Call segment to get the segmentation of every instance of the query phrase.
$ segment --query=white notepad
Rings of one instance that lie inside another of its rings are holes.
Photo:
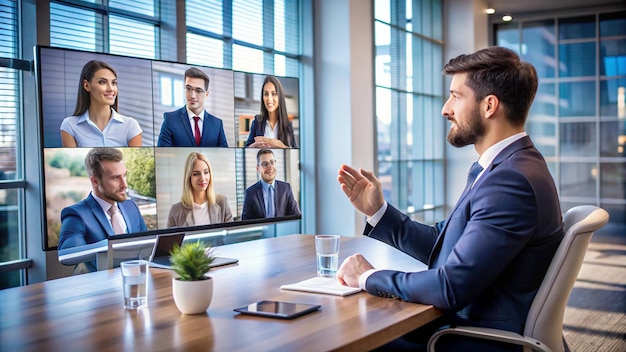
[[[350,295],[361,291],[361,288],[355,288],[342,285],[336,278],[315,277],[292,284],[287,284],[280,287],[281,289],[301,291],[344,296]]]

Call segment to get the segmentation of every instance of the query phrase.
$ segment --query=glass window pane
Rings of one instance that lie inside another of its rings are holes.
[[[420,93],[437,96],[441,96],[443,89],[443,83],[441,71],[441,62],[443,62],[442,46],[417,37],[413,36],[412,54],[409,54],[407,58],[407,75],[409,80],[407,83],[407,90]],[[407,52],[411,53],[408,47]]]
[[[584,197],[595,198],[596,194],[596,183],[598,175],[598,171],[595,163],[591,162],[587,163],[583,162],[562,162],[561,167],[560,186],[560,197]]]
[[[221,35],[223,35],[222,0],[214,0],[210,1],[198,0],[185,0],[186,11],[185,9],[186,23],[187,27],[201,28],[202,30]]]
[[[600,139],[602,142],[600,147],[601,149],[601,156],[606,157],[626,157],[626,120],[621,119],[614,121],[604,121],[600,123]]]
[[[375,19],[388,23],[390,23],[390,0],[375,0],[374,5],[374,13]]]
[[[568,82],[559,84],[559,94],[560,98],[559,107],[560,117],[578,116],[595,116],[596,112],[595,82],[591,81],[586,82]]]
[[[407,29],[415,33],[419,33],[424,36],[435,39],[442,40],[441,31],[442,13],[442,9],[438,1],[407,1],[407,10],[406,17],[411,20],[411,29]]]
[[[96,15],[93,11],[89,11],[74,7],[51,2],[50,5],[50,45],[52,46],[69,48],[90,51],[102,51],[103,45],[103,41],[101,35],[97,35],[96,28],[102,28],[102,19],[100,15]]]
[[[496,42],[498,46],[502,46],[510,49],[520,54],[520,34],[519,29],[517,24],[498,24],[496,32]]]
[[[18,93],[19,83],[19,72],[14,69],[0,67],[0,180],[14,180],[18,178],[17,157],[17,147],[18,129],[17,129],[20,113],[21,99]]]
[[[596,128],[595,122],[569,122],[560,124],[560,136],[561,156],[572,156],[579,157],[584,156],[595,157],[597,152]]]
[[[224,43],[220,40],[194,34],[190,33],[187,33],[186,48],[187,62],[191,64],[195,64],[209,66],[219,68],[223,68],[223,47]]]
[[[563,44],[559,45],[560,71],[560,76],[563,77],[591,76],[595,76],[596,62],[595,42],[589,42],[585,43]]]
[[[110,15],[110,53],[115,54],[138,57],[156,59],[156,50],[157,30],[155,26],[151,24],[130,19],[114,15]]]
[[[616,163],[601,163],[600,193],[602,198],[606,198],[618,200],[622,200],[626,199],[626,163],[622,162]]]
[[[626,118],[626,78],[602,80],[600,82],[600,112],[602,117],[611,117]]]
[[[545,21],[524,23],[522,29],[522,34],[524,43],[522,53],[522,59],[532,64],[536,69],[539,78],[550,77],[555,77],[555,53],[554,22],[553,20]]]
[[[246,47],[239,45],[233,45],[233,70],[245,71],[255,73],[263,73],[263,51]]]
[[[600,37],[613,36],[622,36],[626,35],[626,10],[621,12],[609,13],[600,15]]]
[[[600,42],[600,76],[626,76],[626,39],[621,39],[619,40],[604,40]]]
[[[8,2],[2,1],[0,4],[0,57],[7,58],[17,58],[17,15],[16,6],[15,2]]]
[[[536,148],[546,157],[556,155],[556,146],[557,142],[555,137],[556,133],[556,123],[547,119],[541,119],[532,117],[526,122],[526,131],[531,137]]]
[[[19,216],[20,218],[18,195],[21,190],[11,189],[7,189],[3,190],[0,190],[0,233],[3,234],[0,238],[0,262],[4,262],[13,260],[17,260],[21,258],[19,227]]]
[[[556,85],[553,83],[543,83],[542,84],[540,80],[536,95],[533,103],[530,110],[530,116],[536,117],[538,118],[548,116],[556,116],[556,107],[557,103],[556,94]]]
[[[250,44],[263,45],[263,22],[264,18],[263,13],[263,5],[262,0],[233,0],[233,38],[236,40],[240,40]]]
[[[596,25],[595,16],[585,16],[583,17],[569,18],[563,19],[559,19],[559,39],[573,39],[596,38]]]
[[[156,8],[155,6],[156,0],[135,0],[131,1],[123,0],[108,0],[110,8],[118,9],[148,16],[155,16]]]

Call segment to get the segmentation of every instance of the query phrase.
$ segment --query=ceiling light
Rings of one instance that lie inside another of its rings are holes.
[[[504,15],[502,18],[502,19],[504,22],[508,22],[512,21],[513,17],[510,15]]]
[[[486,9],[485,12],[486,14],[490,15],[495,14],[496,10],[493,8],[490,7]]]

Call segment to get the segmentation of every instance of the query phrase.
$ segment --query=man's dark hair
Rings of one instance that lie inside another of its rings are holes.
[[[267,154],[271,154],[274,155],[273,151],[269,149],[260,149],[257,154],[257,164],[261,163],[260,162],[260,159],[261,155]]]
[[[123,160],[123,153],[118,149],[113,148],[97,147],[99,148],[94,148],[89,151],[85,158],[85,165],[87,172],[89,176],[95,176],[98,180],[102,180],[103,169],[101,163],[103,161],[110,161],[119,162]]]
[[[189,68],[185,71],[184,78],[190,77],[191,78],[199,78],[204,80],[205,84],[204,90],[208,90],[209,84],[209,78],[207,74],[198,68],[192,67],[190,68]]]
[[[452,59],[444,66],[443,71],[446,74],[467,73],[466,85],[474,91],[477,102],[489,95],[495,95],[504,105],[509,121],[516,126],[523,126],[526,121],[527,115],[536,93],[538,85],[538,80],[536,70],[531,64],[521,61],[518,55],[513,51],[507,48],[494,46],[466,55],[461,55]]]

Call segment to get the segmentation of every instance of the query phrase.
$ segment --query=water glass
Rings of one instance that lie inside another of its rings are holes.
[[[148,261],[144,260],[132,260],[130,261],[125,261],[120,263],[123,278],[124,308],[133,310],[147,306],[147,288],[148,282],[147,278],[148,266]]]
[[[338,261],[340,241],[340,236],[336,235],[316,235],[315,238],[316,251],[317,267],[317,276],[324,277],[335,277],[338,267]]]

